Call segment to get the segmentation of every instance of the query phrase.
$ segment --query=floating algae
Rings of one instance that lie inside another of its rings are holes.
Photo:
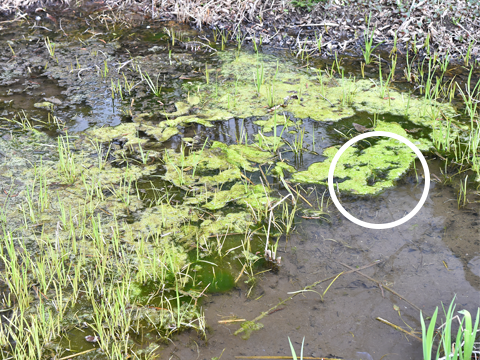
[[[77,336],[70,330],[88,325],[93,333],[101,334],[98,341],[104,354],[95,354],[101,358],[112,358],[111,350],[113,346],[129,347],[129,352],[135,352],[128,340],[132,328],[153,326],[161,337],[188,327],[203,331],[201,308],[189,299],[201,297],[192,290],[184,291],[191,278],[183,268],[187,265],[186,249],[174,241],[175,236],[162,236],[162,230],[179,231],[179,219],[196,220],[189,209],[166,207],[169,216],[162,216],[162,226],[159,234],[154,226],[159,217],[155,218],[155,208],[145,211],[144,231],[137,231],[131,217],[145,207],[135,190],[135,182],[156,169],[156,165],[138,166],[130,164],[121,168],[112,165],[107,150],[102,151],[90,132],[88,141],[82,136],[61,136],[58,142],[33,129],[0,137],[0,152],[4,155],[0,167],[0,184],[6,192],[0,213],[5,245],[8,249],[8,257],[4,246],[1,257],[6,266],[0,273],[0,280],[8,284],[9,292],[16,295],[9,306],[15,311],[27,313],[29,321],[55,326],[49,330],[49,338],[38,337],[43,359],[52,347],[64,348],[63,335],[68,332],[69,342],[83,344],[85,332]],[[21,271],[24,284],[10,282],[14,268]],[[24,316],[9,318],[12,326],[17,326]],[[15,335],[24,342],[30,341],[28,333]],[[71,165],[69,177],[65,175],[63,161]],[[177,294],[177,301],[173,309],[169,302],[172,294]],[[154,284],[154,291],[145,292],[148,283]],[[123,218],[128,216],[130,220],[126,222]],[[161,285],[164,291],[157,291]]]
[[[395,139],[390,138],[386,140],[379,140],[374,145],[361,150],[352,146],[348,148],[340,158],[337,164],[334,176],[340,190],[355,194],[377,194],[386,188],[394,186],[395,182],[409,169],[416,156],[412,150]],[[309,183],[314,183],[326,185],[331,161],[338,151],[338,147],[330,147],[325,150],[323,155],[328,157],[325,161],[312,164],[307,170],[293,174],[293,179],[298,182]],[[417,140],[408,135],[404,129],[398,124],[379,121],[375,130],[391,132],[402,136],[410,140],[421,150],[426,151],[432,145],[429,141],[422,139]]]
[[[227,52],[218,54],[221,63],[217,79],[210,79],[209,83],[197,82],[184,85],[186,92],[196,92],[199,99],[193,111],[207,121],[226,120],[233,117],[241,118],[252,117],[267,117],[267,119],[257,120],[257,124],[265,127],[263,131],[270,131],[274,125],[273,114],[287,112],[300,119],[309,118],[319,121],[336,121],[353,116],[357,112],[363,112],[404,116],[413,123],[431,127],[437,126],[440,118],[457,115],[452,105],[415,97],[387,88],[382,93],[382,85],[369,80],[337,79],[320,73],[314,68],[302,71],[296,70],[293,64],[278,61],[275,57],[266,55],[254,55],[246,53],[235,54]],[[277,115],[277,125],[294,126],[293,122]],[[209,115],[210,111],[223,111],[223,118]]]
[[[211,194],[213,199],[202,206],[205,208],[211,210],[216,210],[225,207],[228,203],[235,202],[259,210],[264,209],[267,204],[274,199],[267,196],[266,192],[269,192],[261,185],[255,185],[251,186],[237,183],[229,190],[223,190]]]
[[[286,171],[292,174],[296,172],[295,168],[292,166],[284,162],[277,162],[273,170],[272,171],[273,174],[283,178],[285,174],[284,175],[284,171]]]
[[[241,175],[241,171],[257,171],[253,164],[254,163],[262,164],[272,162],[273,156],[271,153],[260,150],[254,146],[246,145],[232,145],[228,146],[220,142],[214,141],[209,149],[205,149],[191,153],[188,156],[183,153],[176,153],[171,150],[166,150],[165,155],[165,163],[166,173],[163,177],[177,186],[188,186],[206,184],[211,186],[240,179]],[[215,175],[204,175],[201,173],[217,169],[219,173]]]

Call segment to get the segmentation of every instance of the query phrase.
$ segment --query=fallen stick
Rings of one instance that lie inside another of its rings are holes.
[[[242,268],[234,283],[236,284],[241,277],[243,273],[244,269],[245,270],[247,263],[246,261]]]
[[[287,183],[288,187],[292,190],[303,200],[311,207],[313,207],[311,203],[306,200],[302,195],[291,186]]]
[[[365,269],[378,264],[382,261],[376,261],[376,262],[366,265],[360,268],[340,273],[318,281],[308,286],[301,290],[296,292],[289,297],[284,300],[282,300],[274,306],[268,310],[262,313],[251,321],[252,324],[260,320],[276,309],[280,306],[283,305],[297,295],[302,293],[306,290],[308,290],[324,282],[338,278],[341,275],[345,275],[356,271]],[[235,331],[234,336],[244,332],[245,328],[242,327]]]
[[[351,267],[347,265],[340,262],[338,262],[342,265],[346,267],[374,282],[375,282],[380,289],[382,288],[390,292],[395,295],[402,300],[403,300],[409,304],[420,312],[422,310],[411,302],[407,300],[407,299],[388,287],[384,285],[382,285],[380,281],[374,279],[367,275],[360,272],[361,269],[354,269]]]
[[[421,342],[422,342],[422,339],[419,337],[410,332],[409,332],[398,326],[390,322],[389,321],[379,317],[376,317],[376,321],[377,320],[394,328],[395,329],[404,333],[415,338]]]
[[[93,351],[97,350],[97,348],[92,348],[94,349],[91,349],[81,352],[58,359],[59,360],[65,360],[82,355]]]
[[[218,323],[225,324],[235,322],[242,322],[247,320],[245,319],[232,319],[228,320],[219,320]]]

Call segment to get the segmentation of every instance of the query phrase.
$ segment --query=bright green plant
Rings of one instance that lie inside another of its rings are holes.
[[[478,308],[475,324],[472,324],[471,314],[466,310],[462,310],[457,312],[464,317],[460,320],[459,315],[455,316],[455,296],[446,312],[444,307],[443,309],[445,316],[445,323],[439,327],[439,331],[435,332],[435,327],[438,311],[438,306],[436,309],[427,328],[421,313],[420,316],[422,331],[423,360],[431,360],[435,337],[439,336],[438,347],[434,359],[437,360],[443,359],[462,360],[468,360],[472,358],[472,354],[479,355],[480,349],[475,349],[475,339],[477,334],[480,317],[480,308]],[[455,340],[452,339],[452,326],[456,318],[460,324]],[[445,357],[440,357],[441,351]]]
[[[289,337],[288,337],[293,360],[297,360],[298,359],[294,348]],[[300,360],[303,360],[303,352],[305,336],[302,341],[302,344],[300,352]]]
[[[316,5],[317,4],[321,2],[325,2],[325,0],[292,0],[291,2],[293,6],[300,8],[306,9],[307,11],[311,11]]]
[[[367,29],[364,33],[364,35],[365,49],[361,49],[364,57],[366,65],[370,64],[371,60],[371,56],[373,52],[377,47],[383,43],[383,41],[374,46],[373,45],[374,38],[373,37],[375,31],[375,27],[370,33],[370,16],[369,16],[367,25]]]

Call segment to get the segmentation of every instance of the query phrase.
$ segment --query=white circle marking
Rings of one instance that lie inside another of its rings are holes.
[[[359,135],[351,139],[341,147],[334,157],[329,168],[328,181],[329,192],[333,202],[341,213],[348,219],[356,224],[366,228],[375,229],[386,229],[395,227],[406,222],[415,216],[424,204],[428,195],[430,184],[430,174],[427,162],[420,150],[409,140],[397,134],[384,131],[374,131]],[[403,143],[415,152],[422,164],[424,170],[425,184],[423,193],[419,202],[413,210],[403,218],[389,223],[377,224],[365,222],[354,217],[345,210],[338,200],[334,190],[333,178],[336,165],[340,157],[347,148],[360,140],[370,137],[374,137],[376,136],[383,136],[393,138]]]

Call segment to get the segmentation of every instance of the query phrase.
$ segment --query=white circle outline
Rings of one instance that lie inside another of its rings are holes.
[[[341,147],[334,157],[329,168],[328,179],[328,185],[331,198],[337,208],[347,219],[360,226],[372,229],[386,229],[395,227],[406,222],[416,215],[426,201],[428,195],[430,184],[430,174],[427,162],[420,150],[411,142],[400,135],[384,131],[374,131],[358,135],[351,139]],[[424,170],[425,184],[423,193],[419,202],[413,210],[409,214],[402,218],[393,222],[381,224],[375,224],[362,221],[354,217],[345,210],[336,197],[333,181],[333,177],[336,165],[340,157],[347,148],[360,140],[376,136],[384,136],[393,138],[403,143],[415,152],[422,164]]]

